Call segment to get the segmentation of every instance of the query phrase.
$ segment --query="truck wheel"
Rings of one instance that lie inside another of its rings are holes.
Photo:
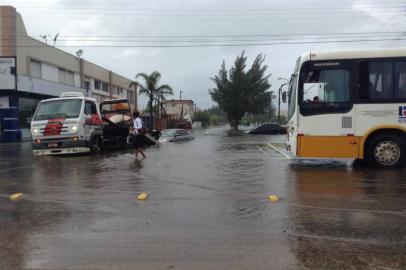
[[[102,149],[101,146],[100,140],[98,136],[92,138],[89,144],[91,154],[92,153],[100,153]]]
[[[373,139],[369,146],[367,150],[367,159],[368,163],[382,167],[392,168],[400,166],[404,162],[405,154],[405,146],[400,136],[393,134],[382,134],[384,135],[379,135]]]
[[[116,137],[116,146],[119,148],[124,148],[126,144],[126,139],[122,137]]]

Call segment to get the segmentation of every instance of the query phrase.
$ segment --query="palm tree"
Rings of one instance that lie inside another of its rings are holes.
[[[161,77],[161,73],[155,71],[150,74],[142,73],[138,73],[134,79],[143,78],[144,83],[138,82],[140,81],[135,81],[130,84],[130,87],[134,86],[138,86],[140,88],[139,93],[145,95],[149,97],[149,101],[150,121],[150,128],[153,129],[153,104],[154,100],[156,100],[161,97],[161,98],[167,95],[172,95],[173,91],[170,86],[166,84],[159,86],[158,87],[158,83]]]

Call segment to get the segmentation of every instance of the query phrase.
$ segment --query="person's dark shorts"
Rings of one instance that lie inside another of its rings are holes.
[[[134,143],[133,142],[134,148],[138,148],[142,147],[142,140],[141,136],[143,135],[136,135],[136,137]]]

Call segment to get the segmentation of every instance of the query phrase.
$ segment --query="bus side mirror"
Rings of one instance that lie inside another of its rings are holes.
[[[283,103],[286,103],[287,101],[287,93],[285,90],[282,94],[282,99]]]

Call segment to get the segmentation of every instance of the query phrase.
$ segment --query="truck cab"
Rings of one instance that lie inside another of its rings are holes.
[[[62,93],[60,98],[47,99],[40,102],[33,117],[31,125],[31,130],[33,142],[33,155],[58,155],[62,154],[97,153],[101,151],[104,146],[110,145],[124,147],[129,128],[132,124],[131,108],[127,100],[117,100],[103,102],[99,105],[95,99],[86,97],[81,93],[75,92]]]

